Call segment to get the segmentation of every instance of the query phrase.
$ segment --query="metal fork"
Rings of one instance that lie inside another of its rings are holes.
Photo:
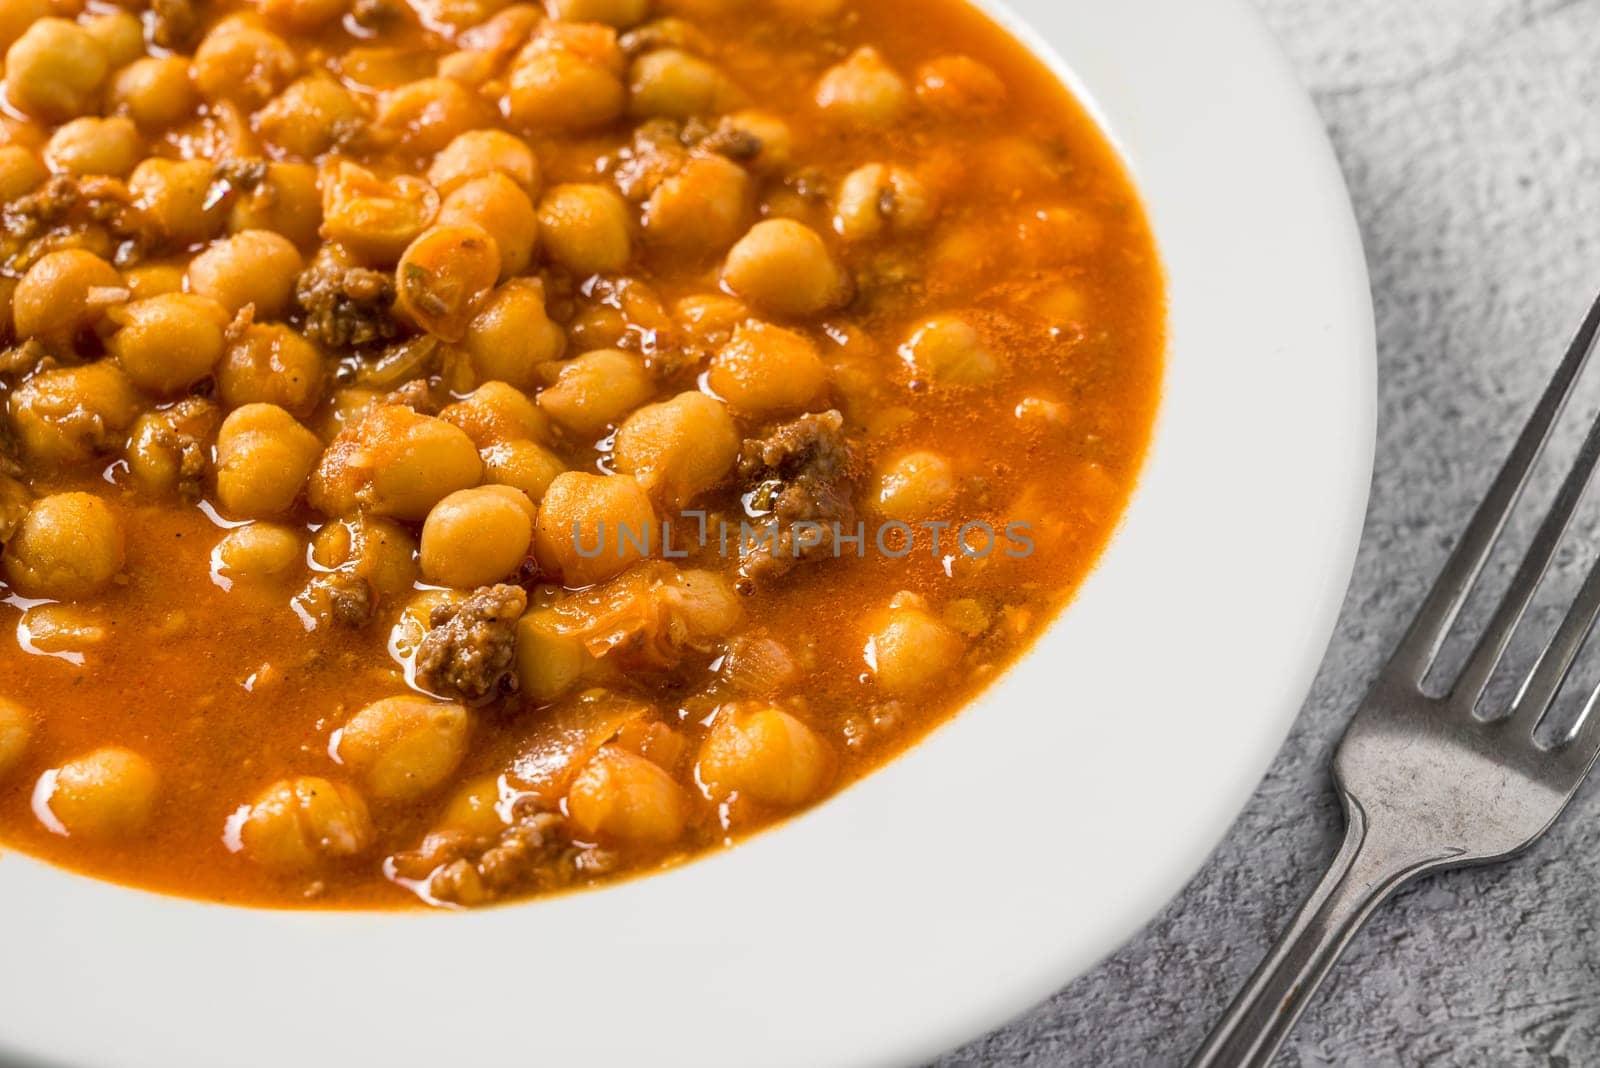
[[[1421,686],[1501,533],[1593,349],[1600,326],[1600,302],[1597,297],[1509,455],[1409,628],[1350,722],[1333,760],[1334,779],[1346,817],[1345,840],[1324,877],[1190,1063],[1192,1068],[1259,1068],[1268,1064],[1346,946],[1372,912],[1402,885],[1426,872],[1508,858],[1538,839],[1564,809],[1600,752],[1600,693],[1592,694],[1577,725],[1548,749],[1534,742],[1534,729],[1553,704],[1600,611],[1600,559],[1592,566],[1555,633],[1539,655],[1504,714],[1485,720],[1474,713],[1543,577],[1600,459],[1600,417],[1590,429],[1502,599],[1445,696],[1426,696]]]

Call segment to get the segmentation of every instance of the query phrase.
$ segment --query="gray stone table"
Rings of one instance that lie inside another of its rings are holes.
[[[1315,880],[1335,844],[1340,821],[1326,780],[1328,759],[1344,721],[1459,531],[1600,281],[1600,0],[1262,0],[1263,11],[1315,99],[1347,177],[1370,264],[1376,311],[1380,381],[1377,461],[1364,540],[1335,637],[1292,734],[1228,837],[1195,880],[1133,942],[1023,1018],[945,1058],[939,1066],[1180,1065]],[[1591,780],[1558,826],[1528,854],[1510,864],[1443,875],[1404,892],[1377,915],[1325,987],[1279,1061],[1285,1065],[1600,1065],[1600,781]],[[1586,551],[1567,552],[1555,580],[1570,583],[1587,563]],[[1600,676],[1600,642],[1587,653],[1588,677]],[[1598,522],[1593,512],[1581,519],[1591,551]],[[1553,625],[1548,605],[1535,622]]]

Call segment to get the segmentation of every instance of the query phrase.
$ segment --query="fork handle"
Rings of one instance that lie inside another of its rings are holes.
[[[1266,1068],[1340,955],[1370,914],[1398,887],[1416,875],[1444,861],[1445,857],[1420,857],[1402,841],[1374,833],[1365,811],[1345,794],[1346,834],[1340,849],[1323,878],[1190,1062],[1190,1068]]]

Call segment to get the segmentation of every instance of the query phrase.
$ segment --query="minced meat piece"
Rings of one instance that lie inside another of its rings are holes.
[[[44,254],[59,247],[76,247],[82,244],[84,227],[96,223],[118,244],[113,255],[118,267],[131,265],[160,243],[160,232],[153,218],[134,203],[124,182],[103,176],[82,176],[56,175],[32,192],[8,202],[0,213],[7,239],[5,252],[10,269],[21,272]]]
[[[393,313],[396,292],[392,275],[345,262],[335,256],[319,255],[299,276],[296,286],[296,298],[306,317],[304,332],[311,339],[331,351],[389,342],[403,332]]]
[[[778,529],[769,543],[763,542],[741,559],[736,586],[741,593],[751,594],[760,584],[782,577],[800,561],[833,554],[833,524],[847,532],[854,526],[855,512],[851,497],[853,454],[843,432],[843,417],[837,410],[807,415],[773,428],[765,437],[745,440],[738,462],[738,474],[748,488],[751,507]],[[802,522],[820,523],[829,533],[815,544],[797,545],[794,524]]]
[[[76,181],[68,175],[54,175],[35,190],[16,198],[4,206],[4,222],[7,233],[22,240],[31,240],[45,230],[65,220],[81,200]]]
[[[425,885],[427,896],[436,901],[468,906],[480,904],[515,893],[544,892],[569,886],[585,877],[603,874],[614,857],[605,851],[574,846],[565,818],[528,798],[518,800],[511,823],[495,835],[481,836],[454,830],[432,831],[416,850],[397,854],[392,858],[395,871],[403,877]]]
[[[429,618],[430,628],[418,646],[415,661],[417,682],[435,692],[476,700],[495,693],[513,693],[519,686],[515,663],[515,624],[527,607],[527,592],[516,586],[503,584],[481,588],[461,603],[436,607]]]
[[[371,584],[365,577],[344,571],[335,571],[324,577],[329,617],[335,622],[353,629],[364,627],[372,618],[376,609],[377,595]]]
[[[644,121],[635,129],[631,144],[620,153],[612,177],[619,191],[629,200],[639,202],[646,200],[662,182],[679,173],[695,155],[716,154],[741,163],[754,159],[763,149],[762,141],[754,133],[727,119],[715,127],[696,117],[683,121],[665,118]]]
[[[367,578],[348,568],[340,568],[329,572],[313,575],[294,599],[299,611],[322,624],[333,624],[354,630],[366,627],[375,616],[379,598],[376,590]]]

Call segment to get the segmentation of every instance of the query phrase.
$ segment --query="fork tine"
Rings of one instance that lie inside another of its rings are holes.
[[[1386,666],[1385,673],[1396,674],[1412,685],[1420,684],[1490,554],[1594,346],[1600,327],[1600,296],[1596,297],[1555,373],[1517,439],[1512,450]]]
[[[1600,701],[1600,685],[1588,698],[1581,718],[1568,735],[1557,743],[1560,756],[1572,765],[1577,765],[1571,769],[1581,778],[1600,754],[1600,715],[1595,710]]]
[[[1592,424],[1573,463],[1490,622],[1477,642],[1451,691],[1451,699],[1464,711],[1470,712],[1478,703],[1518,624],[1523,617],[1561,542],[1573,515],[1587,488],[1600,457],[1600,416]]]
[[[1568,675],[1577,656],[1600,614],[1600,557],[1596,558],[1555,633],[1542,651],[1527,679],[1514,701],[1508,724],[1516,729],[1531,732],[1553,703]]]

